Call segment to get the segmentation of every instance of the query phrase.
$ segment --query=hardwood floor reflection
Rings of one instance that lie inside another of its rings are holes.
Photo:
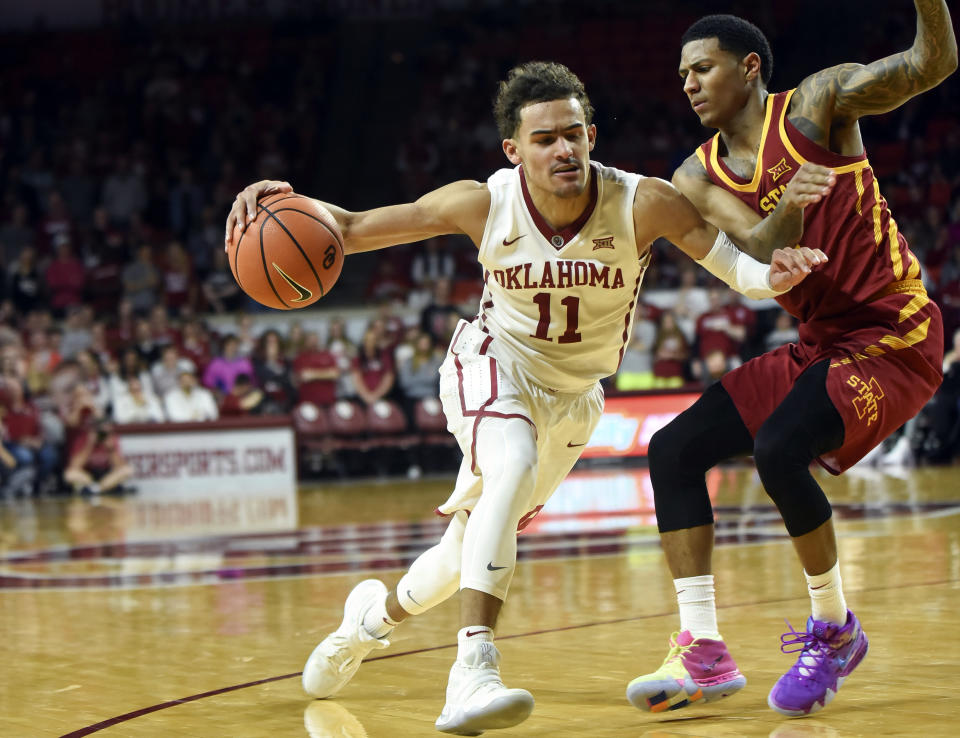
[[[457,628],[456,598],[397,629],[392,646],[372,659],[334,701],[311,701],[301,692],[298,673],[314,644],[339,622],[343,599],[355,583],[374,574],[393,585],[406,563],[435,540],[444,525],[431,511],[447,494],[451,479],[408,482],[335,484],[304,490],[296,499],[229,497],[16,502],[0,507],[0,626],[5,676],[0,682],[0,735],[6,736],[430,736],[441,706]],[[793,660],[778,650],[785,617],[800,628],[808,612],[803,577],[781,524],[750,467],[717,470],[708,482],[718,513],[717,579],[721,629],[749,683],[729,701],[659,716],[638,712],[623,697],[628,680],[659,665],[677,621],[672,586],[656,541],[649,482],[644,470],[578,472],[521,538],[521,562],[497,632],[505,682],[533,691],[538,703],[531,719],[502,736],[774,736],[778,738],[956,734],[951,685],[960,636],[960,468],[919,469],[896,475],[856,471],[839,478],[821,477],[836,510],[845,589],[871,640],[870,654],[827,709],[810,719],[787,721],[766,707],[766,691]]]

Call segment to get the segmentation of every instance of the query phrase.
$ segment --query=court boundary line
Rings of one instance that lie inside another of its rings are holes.
[[[301,676],[302,671],[257,680],[207,691],[174,700],[170,700],[115,716],[62,735],[58,738],[81,738],[125,722],[165,709],[238,690]],[[672,609],[668,612],[582,623],[496,637],[500,641],[587,628],[639,621],[675,614]],[[899,586],[878,587],[847,590],[858,594],[948,585],[960,581],[960,579],[949,578],[930,582],[916,583]],[[371,662],[425,653],[457,647],[457,643],[450,643],[391,654],[379,655],[364,661]],[[751,606],[778,604],[806,598],[801,597],[782,598],[718,606],[722,610]]]

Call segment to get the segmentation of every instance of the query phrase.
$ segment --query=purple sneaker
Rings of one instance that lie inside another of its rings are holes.
[[[865,656],[868,648],[868,641],[855,615],[848,610],[846,622],[842,627],[837,624],[814,620],[812,616],[808,619],[806,633],[798,633],[790,625],[790,630],[781,636],[783,653],[800,652],[800,656],[790,670],[779,679],[768,696],[768,704],[773,710],[788,716],[802,716],[817,712],[832,700],[844,681]]]

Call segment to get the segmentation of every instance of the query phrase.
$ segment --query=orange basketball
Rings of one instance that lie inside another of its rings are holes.
[[[342,235],[333,216],[315,200],[293,193],[281,193],[258,200],[257,216],[242,233],[237,227],[227,256],[233,275],[243,291],[256,301],[271,308],[285,310],[303,308],[316,302],[332,288],[341,273],[344,257]]]

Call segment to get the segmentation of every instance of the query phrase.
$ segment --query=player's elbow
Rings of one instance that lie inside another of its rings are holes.
[[[926,57],[920,66],[922,73],[929,88],[939,84],[956,71],[958,67],[958,50],[955,38],[951,38],[938,53]]]

